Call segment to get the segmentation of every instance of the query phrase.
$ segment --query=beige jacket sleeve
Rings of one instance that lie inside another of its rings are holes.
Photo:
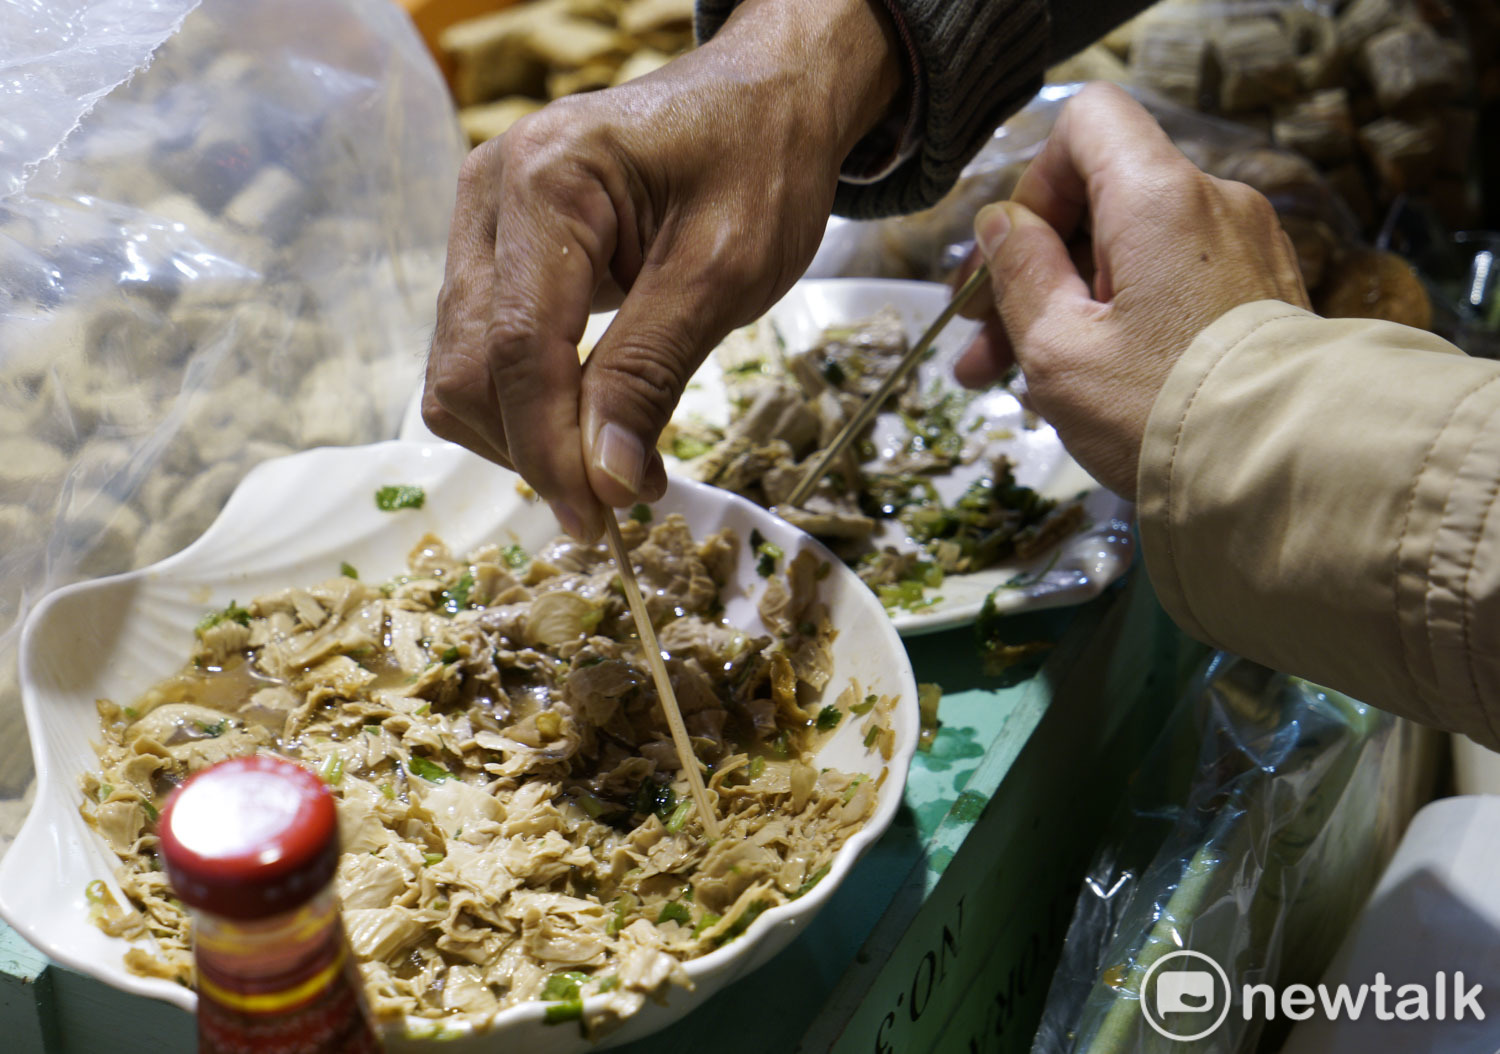
[[[1430,725],[1466,733],[1481,744],[1500,749],[1500,525],[1495,512],[1500,484],[1500,363],[1470,358],[1431,334],[1385,322],[1323,319],[1283,303],[1266,301],[1237,307],[1201,333],[1171,372],[1150,416],[1141,456],[1138,491],[1141,538],[1147,569],[1168,611],[1187,631],[1209,643]]]

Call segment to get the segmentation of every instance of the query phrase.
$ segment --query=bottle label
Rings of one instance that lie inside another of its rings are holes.
[[[377,1054],[380,1048],[359,994],[359,981],[337,929],[316,955],[303,958],[292,971],[248,981],[242,975],[223,968],[212,951],[200,945],[196,950],[200,1054]]]

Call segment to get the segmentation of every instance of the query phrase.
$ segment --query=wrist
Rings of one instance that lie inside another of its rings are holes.
[[[705,49],[714,49],[749,75],[769,78],[775,83],[781,107],[794,112],[816,145],[826,145],[836,168],[860,140],[910,96],[908,58],[883,0],[743,0]]]

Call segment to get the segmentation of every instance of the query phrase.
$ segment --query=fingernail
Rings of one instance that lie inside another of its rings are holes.
[[[573,509],[565,503],[559,501],[550,503],[551,510],[565,532],[576,539],[585,540],[583,521]]]
[[[597,437],[595,447],[595,460],[596,466],[623,486],[632,494],[638,494],[645,467],[645,448],[640,439],[622,427],[612,422],[604,425]]]
[[[1009,232],[1011,224],[1005,208],[997,203],[982,208],[975,218],[975,230],[976,240],[986,257],[993,257]]]

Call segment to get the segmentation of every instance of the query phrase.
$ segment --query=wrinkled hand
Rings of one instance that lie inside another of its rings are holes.
[[[1246,185],[1206,176],[1182,155],[1146,111],[1113,85],[1089,85],[1064,106],[1051,137],[1022,176],[1010,201],[985,207],[976,218],[977,255],[989,259],[995,294],[982,331],[955,368],[960,381],[971,388],[992,384],[1015,362],[1024,374],[1028,402],[1053,425],[1072,456],[1101,483],[1128,499],[1135,496],[1139,454],[1150,410],[1173,365],[1197,334],[1230,308],[1266,298],[1310,306],[1293,249],[1267,199]],[[1081,275],[1067,246],[1087,216],[1092,236],[1092,284]]]
[[[423,405],[430,429],[520,473],[553,508],[566,531],[590,539],[602,530],[602,508],[661,497],[667,481],[655,444],[692,372],[726,332],[763,314],[806,268],[831,210],[841,160],[890,103],[901,82],[896,50],[873,0],[784,4],[748,0],[710,43],[637,82],[552,103],[473,152],[462,167]],[[619,304],[618,316],[582,366],[576,350],[590,311]],[[848,61],[828,62],[833,47]]]

